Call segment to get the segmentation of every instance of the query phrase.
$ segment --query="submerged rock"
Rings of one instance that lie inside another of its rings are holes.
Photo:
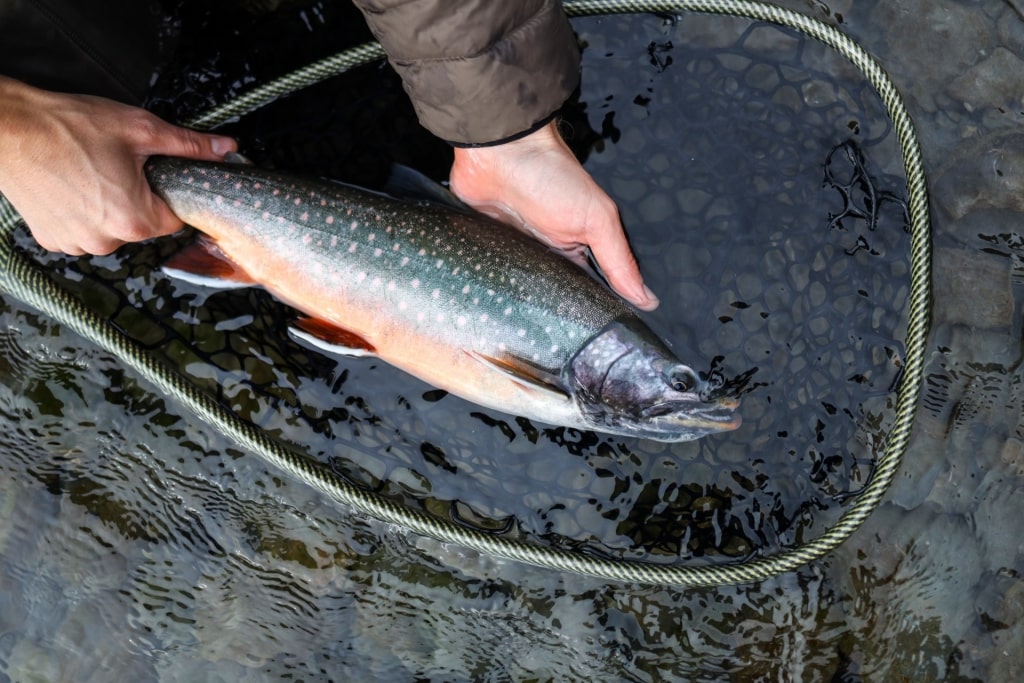
[[[953,324],[962,324],[981,329],[1009,329],[1013,322],[1015,304],[1008,259],[964,249],[940,248],[933,253],[933,268],[946,276],[934,279],[934,314],[937,319]],[[979,297],[973,295],[983,290],[986,295]]]
[[[1024,134],[1012,133],[993,135],[962,145],[947,157],[947,162],[935,177],[932,194],[935,204],[943,210],[952,221],[959,221],[974,209],[1007,209],[1024,213]],[[946,225],[951,231],[956,229],[956,225]]]

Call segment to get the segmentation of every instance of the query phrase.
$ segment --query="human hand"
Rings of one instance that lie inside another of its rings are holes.
[[[455,158],[450,177],[451,189],[463,201],[485,214],[519,226],[554,248],[579,255],[588,247],[610,286],[623,297],[642,310],[652,310],[660,304],[657,298],[644,284],[636,261],[628,245],[615,203],[596,183],[573,155],[552,123],[516,141],[489,147],[455,148]]]
[[[203,134],[171,125],[144,110],[97,97],[54,93],[40,90],[11,79],[0,76],[0,189],[22,216],[41,247],[74,255],[109,253],[122,245],[176,232],[184,225],[150,189],[142,167],[149,156],[159,154],[217,161],[238,147],[232,138]]]

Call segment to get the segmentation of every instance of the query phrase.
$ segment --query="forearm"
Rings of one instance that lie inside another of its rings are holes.
[[[572,29],[557,0],[525,0],[513,3],[487,0],[354,0],[387,53],[414,105],[421,123],[439,137],[460,146],[498,143],[537,128],[555,113],[578,85],[579,77],[579,52]]]

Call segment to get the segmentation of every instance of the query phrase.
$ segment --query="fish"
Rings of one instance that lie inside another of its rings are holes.
[[[301,314],[292,331],[300,338],[337,354],[375,356],[431,385],[486,408],[550,425],[667,442],[687,441],[740,426],[737,398],[718,395],[711,383],[681,361],[624,300],[580,266],[520,231],[462,206],[396,197],[340,183],[239,164],[151,156],[144,168],[151,187],[180,219],[203,234],[197,242],[164,264],[168,273],[207,275],[239,286],[261,286]]]

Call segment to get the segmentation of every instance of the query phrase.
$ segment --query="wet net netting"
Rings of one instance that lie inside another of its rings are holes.
[[[390,520],[417,531],[515,559],[622,579],[676,583],[747,581],[803,563],[800,548],[846,520],[888,448],[896,425],[909,430],[909,417],[897,407],[908,363],[908,324],[912,327],[912,274],[927,266],[927,256],[915,256],[904,147],[876,88],[843,54],[800,31],[752,18],[685,13],[671,16],[640,14],[574,20],[584,54],[583,85],[564,113],[564,134],[599,183],[615,198],[648,283],[663,303],[647,320],[690,365],[718,378],[741,398],[742,428],[695,442],[670,445],[554,427],[488,411],[446,395],[376,360],[328,357],[290,338],[291,310],[259,289],[213,291],[171,279],[159,270],[160,263],[190,240],[191,235],[125,248],[113,256],[77,259],[44,254],[21,229],[14,233],[14,252],[32,264],[32,278],[50,277],[77,302],[73,314],[99,317],[169,374],[188,405],[212,422],[227,420],[240,443],[356,508]],[[388,126],[408,112],[396,80],[374,62],[273,103],[225,128],[258,163],[354,180],[365,177],[367,156],[415,163],[438,149],[425,131],[403,132],[399,151]]]

